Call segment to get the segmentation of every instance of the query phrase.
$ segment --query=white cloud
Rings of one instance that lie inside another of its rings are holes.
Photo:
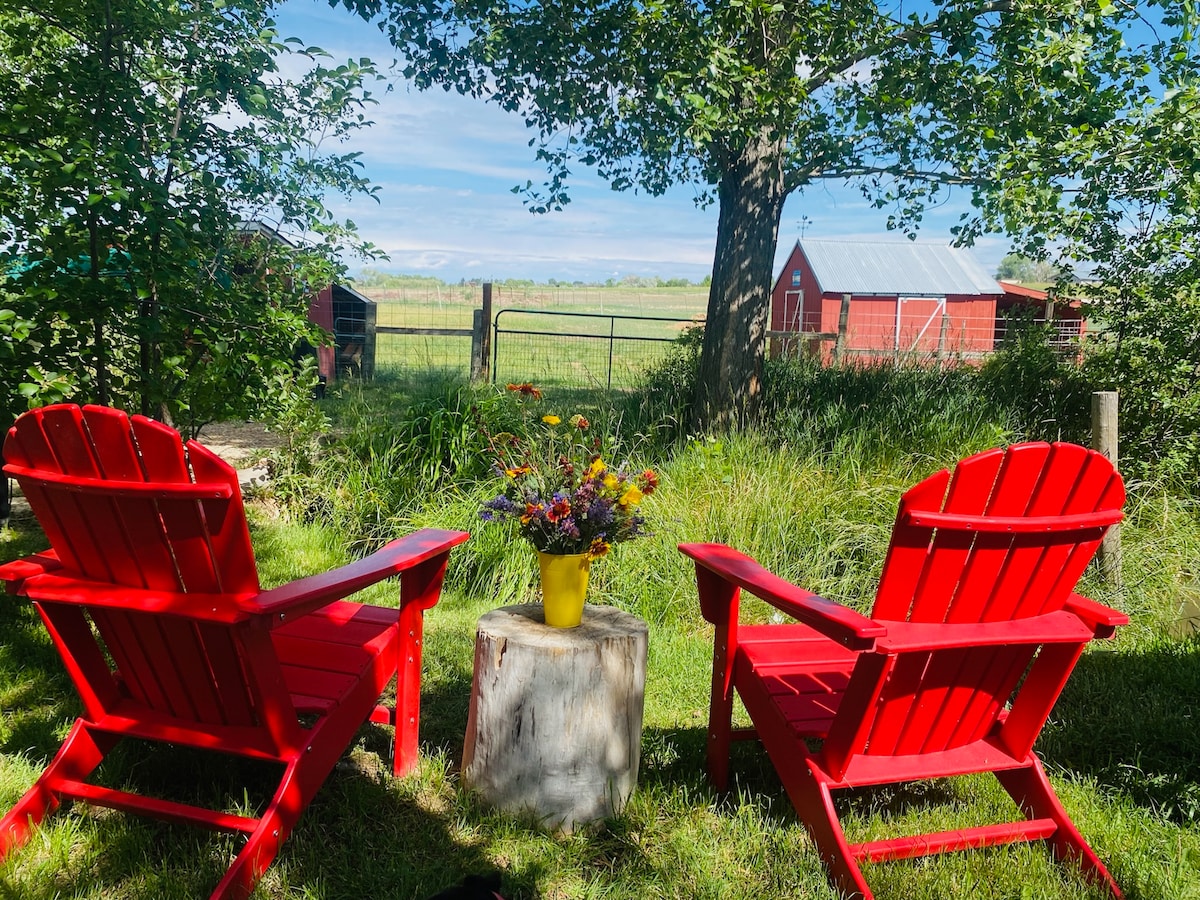
[[[532,135],[521,118],[483,102],[438,89],[422,93],[398,83],[393,91],[376,90],[378,104],[366,112],[375,124],[355,135],[346,149],[361,151],[367,177],[380,186],[379,203],[363,196],[350,203],[330,199],[335,215],[355,221],[362,236],[387,252],[392,259],[377,268],[438,275],[449,280],[467,277],[600,280],[627,275],[702,278],[711,271],[717,219],[715,206],[701,211],[693,205],[694,188],[684,185],[660,198],[612,191],[593,171],[579,167],[572,174],[571,203],[561,212],[532,216],[512,188],[530,181],[539,186],[546,175],[527,143]],[[856,190],[843,186],[812,185],[805,194],[789,198],[781,221],[777,270],[803,228],[810,237],[854,236],[875,240],[886,237],[886,211],[874,210]],[[368,56],[386,68],[395,53],[376,27],[317,0],[287,0],[278,17],[282,36],[296,35],[329,51],[334,61]],[[950,204],[929,214],[922,240],[948,239],[960,206]],[[982,264],[992,272],[1005,251],[989,238],[975,251]]]

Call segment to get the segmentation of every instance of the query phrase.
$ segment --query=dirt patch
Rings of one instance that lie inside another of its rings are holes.
[[[201,430],[198,441],[237,469],[262,457],[263,452],[280,446],[282,439],[277,433],[270,431],[263,424],[248,422],[224,422],[209,424]]]

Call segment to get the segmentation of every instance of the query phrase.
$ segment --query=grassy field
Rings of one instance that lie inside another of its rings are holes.
[[[493,292],[493,317],[498,330],[495,356],[496,380],[536,377],[543,383],[630,387],[644,369],[661,359],[667,345],[688,323],[703,315],[707,302],[707,288],[641,288],[614,286],[512,288],[498,285]],[[377,303],[377,327],[471,329],[473,312],[481,305],[482,291],[478,286],[443,286],[435,288],[363,288],[363,293]],[[382,334],[377,336],[376,371],[381,374],[434,370],[465,375],[469,370],[471,342],[469,337]]]
[[[425,525],[469,529],[472,539],[453,553],[444,600],[427,614],[420,771],[397,783],[386,774],[387,728],[367,726],[317,797],[256,892],[257,898],[424,898],[470,873],[499,872],[509,900],[835,898],[816,855],[761,749],[752,743],[735,746],[732,791],[717,795],[703,779],[703,758],[712,637],[697,608],[693,571],[674,545],[683,540],[724,540],[754,555],[785,577],[859,609],[868,608],[900,493],[915,480],[1009,435],[978,401],[960,391],[964,374],[850,374],[792,388],[806,403],[774,419],[771,433],[660,444],[628,408],[576,394],[549,393],[537,412],[584,412],[604,435],[628,428],[620,457],[658,468],[662,485],[646,505],[653,535],[623,545],[595,566],[589,600],[620,607],[647,620],[651,631],[641,772],[633,799],[621,816],[565,838],[489,809],[459,781],[477,618],[489,609],[534,597],[533,558],[527,547],[476,514],[494,486],[462,471],[439,470],[446,458],[471,453],[470,416],[495,400],[480,392],[460,398],[460,416],[447,398],[388,399],[372,391],[329,401],[339,445],[348,448],[308,494],[322,525],[285,520],[272,503],[255,503],[252,530],[263,582],[269,586],[343,562],[362,533],[378,538]],[[1085,653],[1037,746],[1070,814],[1132,900],[1200,897],[1200,646],[1186,617],[1197,596],[1200,518],[1196,503],[1144,482],[1129,485],[1122,588],[1086,574],[1080,592],[1129,611],[1134,623]],[[186,829],[76,807],[57,816],[35,841],[0,866],[0,895],[30,899],[202,897],[216,883],[235,842]],[[0,610],[0,804],[11,804],[53,753],[79,707],[41,624],[28,606],[12,598]],[[1050,900],[1106,897],[1033,844],[866,867],[879,900]],[[989,777],[970,777],[850,793],[838,800],[851,840],[953,828],[1011,815],[1010,803]],[[116,760],[107,780],[162,791],[185,785],[227,809],[253,805],[267,780],[249,767],[136,747]],[[0,559],[42,548],[42,538],[28,520],[17,520],[0,541]],[[424,456],[411,455],[397,428],[406,415],[417,422]],[[328,511],[345,503],[363,520],[357,530]],[[394,603],[394,587],[379,586],[365,595],[373,602]],[[746,617],[762,621],[770,611],[747,602]]]

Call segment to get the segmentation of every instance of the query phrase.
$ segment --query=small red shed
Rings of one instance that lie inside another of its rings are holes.
[[[805,240],[797,242],[772,290],[771,333],[773,353],[803,349],[820,353],[822,357],[864,361],[910,359],[973,359],[994,349],[998,300],[1005,291],[963,250],[936,244],[912,242],[864,242]]]
[[[333,336],[333,343],[312,348],[305,346],[297,352],[313,354],[317,361],[319,374],[327,382],[332,382],[342,375],[350,374],[370,379],[374,372],[376,308],[375,302],[348,286],[335,283],[322,287],[311,299],[307,315],[309,321],[323,328]],[[245,236],[260,235],[285,247],[295,248],[296,244],[270,226],[257,220],[239,223],[238,232]]]

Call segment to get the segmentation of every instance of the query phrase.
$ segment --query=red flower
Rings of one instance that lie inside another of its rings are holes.
[[[656,473],[652,470],[646,469],[636,479],[638,485],[643,493],[647,495],[651,494],[658,487],[659,479]]]
[[[546,513],[547,520],[551,522],[557,522],[569,516],[571,512],[571,505],[568,499],[564,497],[556,497]]]

